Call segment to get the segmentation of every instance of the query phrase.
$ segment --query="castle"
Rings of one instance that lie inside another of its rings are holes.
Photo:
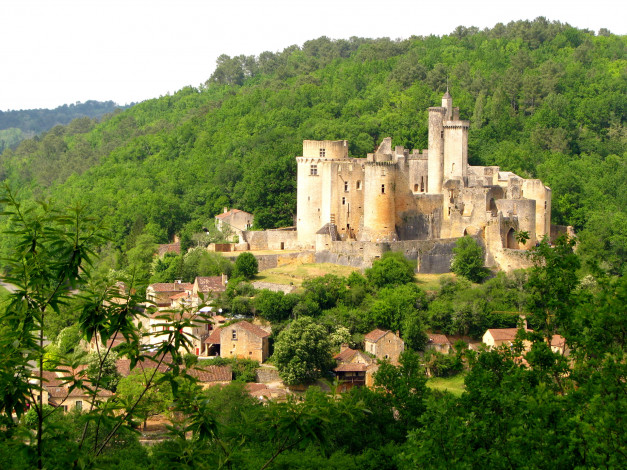
[[[391,138],[385,138],[376,151],[365,158],[349,158],[347,141],[303,141],[303,156],[297,157],[297,209],[296,232],[267,233],[264,238],[265,248],[310,250],[315,252],[316,260],[365,267],[387,250],[402,251],[406,257],[418,260],[418,272],[448,272],[454,244],[457,238],[467,235],[473,236],[485,248],[487,264],[508,270],[529,265],[524,252],[546,236],[551,238],[551,190],[538,179],[525,179],[495,166],[469,166],[468,161],[468,121],[460,120],[458,108],[453,107],[452,97],[448,91],[443,95],[441,106],[429,108],[428,149],[420,151],[391,146]],[[252,246],[262,241],[263,236],[246,232],[243,240]],[[516,232],[528,232],[529,238],[523,245],[517,241]]]

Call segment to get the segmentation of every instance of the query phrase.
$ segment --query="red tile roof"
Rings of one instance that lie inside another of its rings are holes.
[[[213,365],[205,366],[199,363],[195,368],[186,370],[186,372],[193,377],[197,378],[199,382],[203,383],[214,382],[224,382],[232,380],[232,371],[230,366],[217,366]]]
[[[381,329],[376,329],[372,331],[365,335],[364,339],[369,341],[376,342],[384,336],[389,331],[379,330]]]
[[[167,253],[171,253],[180,254],[181,250],[180,245],[180,241],[179,243],[165,244],[160,244],[158,247],[158,256],[162,256],[166,254]]]
[[[226,287],[223,283],[222,276],[211,276],[209,277],[196,277],[195,283],[199,284],[198,285],[198,291],[203,293],[212,292],[221,292],[225,291]]]
[[[221,328],[219,327],[215,327],[209,335],[204,341],[205,344],[220,344],[220,332]]]
[[[429,333],[428,336],[429,340],[427,341],[431,344],[438,344],[447,345],[445,344],[451,345],[451,343],[447,337],[446,335],[440,334]]]
[[[334,369],[334,371],[339,372],[362,372],[367,370],[368,366],[368,365],[364,364],[354,363],[347,363],[345,364],[341,364]]]
[[[180,292],[193,289],[193,285],[190,283],[177,282],[173,283],[155,283],[148,286],[148,287],[153,289],[156,292]]]
[[[551,341],[551,346],[554,347],[563,348],[565,345],[565,338],[560,335],[557,334],[552,336]]]
[[[230,326],[238,325],[240,327],[261,338],[269,337],[271,333],[266,331],[258,326],[250,323],[248,321],[242,320],[242,321],[235,323]]]
[[[492,337],[496,341],[513,341],[515,338],[519,328],[503,328],[501,329],[488,329]],[[533,330],[527,330],[528,333]]]
[[[357,352],[358,351],[350,348],[346,348],[346,349],[342,351],[334,356],[334,359],[340,362],[345,362],[350,360]]]
[[[217,215],[216,216],[217,219],[223,219],[228,217],[232,215],[237,213],[242,212],[246,213],[246,212],[238,209],[232,209],[230,210]],[[247,214],[252,215],[248,213],[247,213]]]

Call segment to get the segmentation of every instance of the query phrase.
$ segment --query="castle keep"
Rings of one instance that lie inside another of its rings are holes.
[[[468,121],[460,120],[458,108],[454,108],[448,90],[442,98],[442,106],[429,108],[428,149],[420,151],[391,146],[391,138],[385,138],[376,151],[365,158],[349,158],[347,141],[303,141],[303,155],[297,158],[297,245],[301,248],[323,252],[357,256],[371,261],[377,255],[367,255],[372,249],[404,251],[406,256],[420,259],[420,250],[438,248],[418,241],[450,240],[467,235],[475,236],[486,248],[487,262],[505,269],[515,268],[524,263],[519,251],[531,247],[545,236],[550,236],[551,190],[538,179],[525,179],[495,166],[468,166]],[[530,237],[525,245],[519,245],[515,237],[516,231],[527,231]]]

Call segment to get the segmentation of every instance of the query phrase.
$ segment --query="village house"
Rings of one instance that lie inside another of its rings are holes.
[[[79,375],[84,367],[79,370],[74,371],[68,370],[55,372],[49,371],[43,371],[43,381],[41,390],[43,403],[55,407],[60,407],[63,411],[80,410],[87,409],[93,397],[83,389],[78,387],[70,390],[71,383],[67,380],[78,373]],[[97,395],[97,401],[105,401],[113,396],[112,392],[103,389],[99,389]],[[82,375],[76,378],[83,379]]]
[[[364,347],[365,351],[373,355],[380,360],[388,360],[393,364],[397,364],[401,353],[404,351],[404,342],[399,335],[392,332],[376,329],[366,334],[364,338]]]
[[[484,334],[482,338],[483,343],[490,348],[495,348],[505,345],[503,346],[511,347],[515,341],[519,328],[502,328],[500,329],[488,329]],[[528,340],[523,340],[523,346],[525,351],[529,351],[531,344]],[[526,332],[531,332],[532,330],[527,329]]]
[[[199,304],[199,294],[202,294],[205,302],[209,301],[211,298],[215,298],[221,293],[225,291],[228,280],[227,274],[223,274],[220,276],[199,276],[195,278],[192,289],[192,295],[196,300],[197,304]]]
[[[226,358],[233,357],[251,359],[263,363],[269,356],[269,337],[271,333],[263,329],[244,320],[220,328],[220,356]]]
[[[465,335],[451,335],[432,333],[428,333],[428,340],[424,350],[432,350],[443,354],[447,354],[454,351],[454,347],[457,342],[461,340],[465,343],[467,348],[473,350],[477,351],[481,342]]]
[[[342,343],[340,352],[333,357],[337,364],[334,370],[335,375],[340,383],[339,391],[344,391],[348,390],[354,386],[362,386],[367,384],[368,371],[374,363],[374,359],[368,355],[361,351],[352,349]]]
[[[171,297],[182,293],[191,294],[193,290],[193,284],[178,280],[172,283],[158,283],[150,284],[146,290],[146,297],[148,302],[160,308],[170,308],[172,305],[172,301]]]
[[[232,234],[234,239],[235,237],[241,240],[242,232],[252,229],[254,218],[253,214],[237,209],[228,210],[225,206],[223,213],[219,214],[215,217],[217,229],[224,233]]]

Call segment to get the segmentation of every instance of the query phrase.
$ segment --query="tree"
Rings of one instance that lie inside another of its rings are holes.
[[[275,344],[273,359],[279,371],[279,374],[286,384],[291,385],[309,383],[321,376],[332,367],[331,345],[329,339],[329,335],[325,328],[317,323],[311,317],[302,317],[293,321],[289,326],[279,334]]]
[[[237,258],[235,262],[234,272],[233,273],[234,277],[243,277],[246,279],[252,279],[258,272],[258,262],[254,255],[249,252],[242,252]]]
[[[456,274],[464,277],[473,282],[480,282],[487,277],[488,272],[484,265],[484,257],[483,250],[473,238],[468,235],[458,239],[453,250],[454,256],[451,265],[451,270]]]
[[[406,284],[414,281],[414,273],[415,269],[413,265],[404,257],[402,253],[396,252],[385,252],[380,260],[373,261],[372,268],[366,269],[366,276],[370,283],[379,288],[386,286],[392,286]]]
[[[117,385],[116,394],[116,399],[120,401],[124,407],[135,406],[136,415],[144,420],[144,428],[149,417],[164,413],[173,402],[172,389],[169,382],[162,380],[163,374],[150,368],[142,370],[136,370],[128,376],[121,379]]]

